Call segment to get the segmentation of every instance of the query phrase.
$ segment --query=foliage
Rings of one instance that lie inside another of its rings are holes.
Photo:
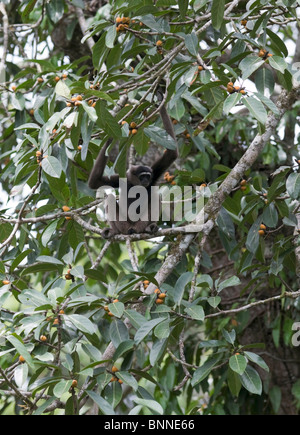
[[[1,412],[84,414],[95,403],[103,414],[282,414],[282,385],[264,355],[273,349],[295,358],[296,348],[292,346],[293,324],[300,319],[297,274],[299,267],[299,204],[300,194],[299,153],[295,139],[298,102],[283,113],[276,103],[279,91],[294,92],[292,59],[299,2],[291,1],[226,2],[222,0],[160,0],[108,1],[92,16],[87,14],[84,2],[27,0],[4,4],[10,24],[16,26],[5,33],[5,15],[2,11],[4,35],[2,39],[6,62],[1,64],[1,151],[0,280],[4,283],[0,288],[0,396]],[[122,239],[107,242],[100,237],[97,228],[105,226],[96,211],[95,193],[87,187],[87,179],[100,148],[108,138],[119,144],[116,158],[110,162],[108,171],[125,175],[128,151],[133,149],[141,159],[155,140],[160,151],[170,145],[157,115],[157,89],[160,85],[166,97],[178,140],[180,156],[175,172],[177,186],[197,185],[210,199],[239,162],[257,135],[268,131],[268,114],[279,120],[258,159],[231,188],[214,220],[214,227],[202,248],[200,232],[178,257],[166,279],[160,280],[160,272],[169,258],[178,253],[183,234],[173,236],[167,224],[157,240]],[[53,46],[49,37],[66,15],[70,18],[64,30],[66,39],[72,42],[79,32],[86,55],[73,60],[65,48]],[[271,339],[266,343],[254,334],[247,335],[253,319],[252,313],[265,308],[254,319]],[[294,413],[299,407],[299,382],[294,380],[288,388]],[[156,304],[157,293],[144,294],[144,280],[168,295],[161,305]],[[84,12],[89,28],[83,36],[78,23],[79,12]],[[130,122],[137,123],[137,134],[131,134]],[[105,358],[113,345],[112,357]]]

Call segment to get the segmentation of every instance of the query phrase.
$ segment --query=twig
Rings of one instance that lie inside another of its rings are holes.
[[[2,57],[0,63],[0,74],[4,74],[5,70],[6,58],[8,49],[9,29],[9,22],[7,13],[5,7],[5,5],[2,1],[0,4],[0,13],[2,14],[3,26],[3,50]]]
[[[15,235],[22,223],[22,215],[27,205],[30,201],[32,197],[33,197],[41,182],[42,167],[39,167],[38,172],[38,179],[36,185],[33,187],[31,192],[27,199],[26,199],[21,207],[19,212],[17,221],[11,233],[7,239],[0,245],[0,250],[3,249],[2,253],[1,254],[3,255],[7,249],[9,245],[9,244]]]

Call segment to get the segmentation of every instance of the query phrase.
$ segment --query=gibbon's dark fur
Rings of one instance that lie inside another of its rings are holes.
[[[152,166],[131,166],[127,172],[127,202],[128,208],[134,199],[128,197],[129,190],[134,186],[142,186],[147,189],[148,197],[148,215],[141,220],[134,222],[130,220],[119,219],[120,211],[124,214],[124,210],[119,210],[119,206],[117,203],[116,219],[109,222],[111,228],[105,228],[102,232],[103,238],[109,238],[117,234],[124,234],[128,235],[132,234],[149,233],[154,234],[158,229],[157,224],[150,219],[151,205],[151,187],[155,185],[160,177],[176,159],[178,155],[177,150],[166,149],[162,156],[154,162]],[[104,186],[110,186],[114,188],[119,188],[120,184],[120,179],[119,175],[113,175],[109,177],[103,175],[107,161],[106,150],[113,140],[108,140],[100,152],[97,158],[89,178],[88,183],[90,188],[95,189]],[[166,110],[165,106],[161,106],[160,113],[165,130],[174,140],[177,143],[175,134],[172,122]],[[127,209],[126,216],[128,216]]]

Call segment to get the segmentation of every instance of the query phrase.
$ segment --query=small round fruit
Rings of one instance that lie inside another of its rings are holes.
[[[76,388],[78,385],[78,381],[74,379],[72,382],[71,386],[72,388]]]
[[[114,316],[112,312],[109,311],[108,314],[109,316],[113,317]]]
[[[135,129],[137,126],[138,125],[134,122],[131,122],[130,124],[130,128]]]
[[[149,285],[150,283],[150,281],[148,280],[146,280],[144,281],[143,282],[144,285]]]
[[[3,280],[2,283],[4,285],[9,285],[10,283],[10,281],[8,280]]]
[[[198,71],[202,71],[204,69],[200,64],[198,67]]]
[[[263,224],[260,225],[260,230],[264,230],[264,231],[268,228]]]
[[[157,48],[158,47],[161,47],[163,44],[164,43],[160,40],[159,39],[156,43]]]
[[[164,299],[166,298],[167,294],[165,293],[160,293],[158,296],[158,298],[163,300]]]
[[[229,93],[233,93],[234,91],[234,87],[233,82],[229,82],[227,85],[227,90]]]
[[[81,101],[76,101],[75,104],[76,108],[77,107],[81,105]]]
[[[247,186],[242,186],[239,188],[243,191],[245,191],[247,188]]]
[[[68,280],[72,280],[73,278],[71,274],[67,273],[65,276],[65,279]]]
[[[264,236],[265,234],[264,230],[259,230],[258,232],[260,236]]]
[[[132,136],[133,135],[137,134],[138,130],[136,129],[132,129],[131,134],[132,132]]]
[[[62,209],[65,213],[66,212],[70,211],[70,207],[69,207],[65,205],[62,207]]]
[[[119,369],[115,366],[113,366],[111,370],[114,374],[115,373],[119,371]]]
[[[108,312],[109,312],[109,309],[107,305],[105,307],[104,305],[104,310]]]
[[[53,324],[54,325],[59,325],[59,319],[57,318],[55,318]]]
[[[25,358],[21,355],[19,357],[19,361],[20,363],[24,363],[25,362]]]
[[[113,382],[117,381],[118,380],[117,377],[113,376],[110,381]]]
[[[80,151],[82,150],[82,146],[80,145],[76,148]]]
[[[80,95],[77,96],[77,101],[82,101],[83,99],[84,98]]]
[[[37,80],[38,83],[43,83],[44,81],[45,80],[41,77],[38,77]]]
[[[65,311],[64,310],[60,310],[59,313],[60,315],[64,315],[65,313]]]
[[[118,299],[114,299],[113,302],[114,303],[120,302],[119,301]]]
[[[66,74],[65,72],[62,76],[63,79],[66,79],[68,76],[67,72]]]
[[[18,88],[14,85],[12,86],[11,87],[12,91],[14,91]]]
[[[41,335],[40,337],[40,341],[45,342],[47,341],[47,337],[45,335]]]
[[[242,186],[246,186],[247,185],[247,181],[244,179],[243,179],[240,184]]]
[[[260,49],[258,55],[259,57],[264,58],[266,56],[267,52],[265,49]]]
[[[248,21],[245,19],[241,21],[241,25],[246,26]]]
[[[156,304],[163,304],[164,302],[164,300],[162,299],[158,299],[160,298],[156,299],[155,303],[156,301]]]
[[[156,288],[154,291],[155,294],[160,294],[161,293],[160,289]]]
[[[123,384],[123,381],[120,379],[118,379],[118,383],[121,384]]]
[[[59,82],[60,81],[60,77],[58,76],[56,76],[54,80],[56,81],[54,82]]]

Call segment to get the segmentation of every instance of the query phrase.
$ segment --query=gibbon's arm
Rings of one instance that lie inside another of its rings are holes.
[[[88,181],[88,184],[91,189],[96,189],[102,186],[110,186],[115,188],[119,187],[119,175],[112,175],[111,177],[103,176],[103,174],[108,158],[105,154],[108,147],[112,141],[110,138],[106,143],[101,150],[96,160]]]
[[[153,183],[155,183],[159,178],[169,167],[178,157],[178,153],[177,149],[175,150],[166,149],[163,155],[152,165],[153,175]],[[164,127],[166,131],[174,140],[177,144],[176,136],[174,130],[172,122],[164,105],[160,110],[160,114],[163,122]]]

